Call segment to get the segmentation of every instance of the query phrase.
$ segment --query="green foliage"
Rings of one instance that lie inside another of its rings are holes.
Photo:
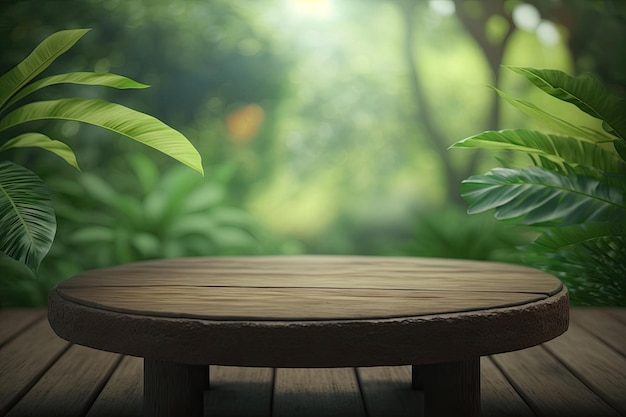
[[[53,208],[49,193],[41,179],[27,169],[8,161],[2,161],[0,165],[0,231],[0,243],[1,253],[21,262],[35,270],[51,246],[56,227]]]
[[[626,101],[608,93],[598,81],[590,75],[571,77],[559,71],[527,68],[509,68],[515,72],[524,76],[547,94],[575,105],[584,112],[602,121],[603,133],[575,126],[549,114],[533,104],[510,98],[501,92],[497,92],[513,105],[547,123],[556,134],[519,129],[515,130],[489,131],[465,139],[454,144],[453,148],[479,148],[527,154],[533,166],[519,169],[509,167],[493,169],[484,175],[475,175],[462,182],[462,194],[469,204],[468,213],[478,213],[494,209],[496,218],[536,227],[541,233],[535,241],[523,246],[526,262],[542,268],[561,278],[571,291],[573,301],[580,304],[626,305],[626,152]]]
[[[84,173],[74,182],[55,177],[48,182],[54,191],[60,228],[60,235],[47,261],[56,266],[55,276],[67,276],[78,271],[134,261],[159,258],[256,253],[259,245],[255,237],[255,224],[245,212],[228,204],[227,186],[234,172],[232,164],[226,163],[214,170],[208,180],[181,166],[174,167],[161,176],[155,163],[145,155],[134,153],[124,157],[120,172],[108,182],[91,173]],[[69,266],[62,266],[69,261]]]
[[[148,87],[120,75],[77,72],[54,75],[31,82],[87,33],[88,29],[57,31],[48,37],[29,55],[15,67],[0,77],[0,134],[5,134],[0,139],[4,142],[0,150],[29,147],[40,148],[52,152],[74,167],[79,168],[74,152],[68,145],[39,132],[27,131],[12,137],[10,132],[16,132],[15,128],[39,120],[68,120],[81,122],[107,129],[154,148],[203,174],[200,155],[186,137],[157,119],[121,105],[101,100],[82,98],[66,98],[44,101],[33,101],[20,105],[22,100],[46,87],[58,84],[73,84],[111,87],[119,89]],[[0,166],[0,227],[2,237],[0,241],[0,253],[22,262],[35,272],[48,251],[55,235],[56,225],[52,203],[45,186],[37,176],[28,170],[10,162],[3,162]]]
[[[43,286],[41,281],[36,278],[32,270],[23,263],[15,260],[10,256],[0,253],[0,270],[3,274],[0,274],[0,307],[31,306],[40,306],[45,304],[47,289]]]
[[[391,255],[433,257],[497,261],[504,262],[519,262],[519,257],[515,248],[527,238],[526,234],[511,225],[498,222],[486,215],[476,215],[469,218],[463,210],[454,206],[434,207],[419,212],[415,217],[415,221],[411,228],[410,239],[400,247],[387,246],[386,254]],[[394,242],[400,240],[395,237]]]

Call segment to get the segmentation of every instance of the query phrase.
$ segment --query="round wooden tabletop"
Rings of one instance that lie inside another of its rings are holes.
[[[537,270],[517,265],[443,259],[346,256],[269,256],[192,258],[146,261],[81,273],[53,288],[49,295],[49,320],[54,330],[62,337],[73,342],[109,351],[182,363],[250,366],[313,367],[417,364],[455,360],[523,348],[541,343],[565,332],[568,322],[568,292],[556,278]]]

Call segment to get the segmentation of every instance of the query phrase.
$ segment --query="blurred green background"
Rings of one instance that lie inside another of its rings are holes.
[[[0,2],[0,74],[11,69],[48,35],[61,29],[88,28],[94,29],[46,72],[79,71],[115,72],[151,85],[149,89],[133,92],[66,86],[50,87],[50,96],[87,95],[112,100],[153,115],[185,134],[203,155],[205,178],[156,152],[96,128],[71,122],[49,123],[48,129],[67,139],[77,153],[83,172],[77,172],[54,156],[41,151],[18,150],[4,155],[33,169],[52,190],[58,217],[57,238],[35,281],[0,277],[0,306],[44,304],[48,287],[80,271],[142,259],[210,255],[318,253],[449,257],[522,262],[517,246],[533,239],[531,230],[494,221],[490,214],[469,216],[459,193],[460,180],[499,164],[493,157],[473,151],[446,150],[454,142],[487,129],[533,127],[531,121],[499,101],[487,85],[495,85],[518,98],[539,101],[562,117],[579,118],[579,112],[544,95],[500,65],[558,69],[574,74],[591,71],[615,94],[626,94],[626,2],[583,0],[239,0],[118,0],[4,1]],[[603,304],[602,297],[580,295],[576,304]],[[578,124],[593,124],[591,120],[571,120]]]

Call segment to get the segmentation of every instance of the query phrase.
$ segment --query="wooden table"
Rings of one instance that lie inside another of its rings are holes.
[[[568,325],[568,292],[556,278],[533,269],[515,265],[443,259],[337,256],[195,258],[150,261],[85,272],[67,280],[50,291],[48,318],[58,336],[82,345],[144,358],[144,415],[149,416],[201,416],[203,412],[203,391],[208,385],[208,365],[225,365],[302,368],[413,364],[413,388],[425,390],[425,416],[478,416],[480,411],[479,356],[525,348],[550,340],[564,332]]]

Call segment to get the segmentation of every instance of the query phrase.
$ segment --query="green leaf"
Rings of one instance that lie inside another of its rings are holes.
[[[614,137],[606,135],[606,134],[587,127],[579,127],[574,125],[543,110],[534,104],[524,100],[512,98],[497,88],[491,87],[499,96],[515,107],[529,116],[539,121],[547,128],[559,133],[576,137],[582,140],[586,140],[592,142],[610,142],[614,141]]]
[[[557,164],[566,163],[572,165],[584,165],[607,172],[626,173],[626,164],[619,156],[615,150],[595,143],[588,142],[571,137],[549,134],[522,129],[513,130],[487,131],[464,139],[454,144],[451,148],[477,148],[491,150],[509,150],[540,155]]]
[[[619,154],[622,159],[622,160],[626,161],[626,141],[615,141],[614,144],[616,152]]]
[[[4,108],[5,103],[31,80],[44,70],[57,58],[72,47],[78,40],[87,33],[90,29],[79,29],[60,31],[52,34],[36,47],[31,54],[15,67],[0,77],[0,111]]]
[[[495,209],[495,218],[502,220],[509,220],[528,225],[547,226],[567,225],[591,221],[619,221],[623,219],[626,209],[622,190],[598,179],[574,174],[563,175],[541,167],[531,167],[522,170],[495,168],[485,175],[473,176],[462,182],[462,195],[469,203],[468,213],[477,213]]]
[[[626,140],[626,100],[608,93],[602,84],[590,74],[586,74],[576,77],[572,77],[559,70],[544,70],[522,67],[506,67],[511,70],[524,76],[535,85],[545,92],[558,99],[574,104],[584,112],[605,122],[603,127],[610,133],[620,137],[621,139]]]
[[[49,250],[53,241],[56,229],[56,222],[52,201],[45,185],[35,174],[25,168],[8,161],[2,161],[0,165],[0,231],[0,251],[36,271],[41,261]]]
[[[31,132],[29,133],[22,134],[6,142],[0,149],[2,151],[13,148],[17,148],[34,147],[44,149],[53,153],[60,157],[73,167],[80,171],[80,169],[74,153],[70,147],[64,143],[57,140],[54,140],[43,134]]]
[[[128,137],[162,152],[203,174],[203,169],[200,155],[187,138],[179,132],[153,117],[118,104],[95,99],[75,98],[63,99],[30,103],[17,108],[5,116],[0,122],[0,131],[30,121],[46,119],[57,119],[78,121],[98,126]]]
[[[528,263],[555,275],[567,285],[575,302],[580,303],[591,303],[595,305],[619,305],[626,306],[626,225],[622,223],[588,223],[551,229],[530,244],[521,247],[525,252]]]
[[[97,176],[89,173],[84,173],[78,180],[85,189],[86,194],[92,198],[104,207],[109,207],[115,210],[124,217],[118,215],[114,217],[101,216],[97,221],[102,222],[107,222],[112,225],[117,224],[123,224],[127,221],[131,222],[144,220],[146,217],[140,201],[132,196],[117,192],[112,186]]]
[[[29,84],[11,99],[7,104],[8,107],[30,94],[43,88],[54,85],[63,84],[72,84],[98,86],[102,86],[120,89],[135,89],[148,88],[149,86],[120,75],[108,73],[80,72],[69,73],[50,76]]]
[[[24,264],[1,252],[0,253],[0,278],[0,283],[3,279],[7,279],[11,281],[34,281],[36,277],[31,269]]]
[[[579,245],[591,240],[603,237],[626,237],[626,225],[617,223],[615,224],[592,222],[551,229],[542,234],[533,242],[527,247],[547,252],[553,252],[570,246]]]
[[[132,168],[140,183],[141,184],[142,194],[148,194],[152,192],[157,185],[160,175],[156,162],[152,159],[142,153],[132,153],[127,155],[128,162]]]

